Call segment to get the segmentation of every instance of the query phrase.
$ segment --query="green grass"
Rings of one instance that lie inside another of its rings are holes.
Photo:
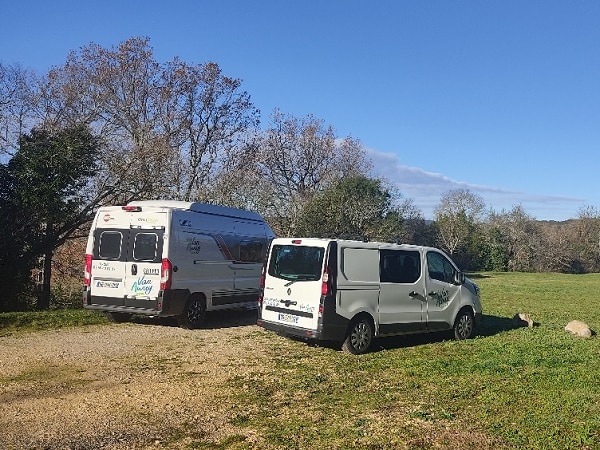
[[[265,445],[274,448],[382,448],[600,449],[600,342],[596,336],[588,340],[572,337],[563,330],[566,323],[573,319],[583,320],[596,330],[600,327],[600,275],[520,274],[490,273],[477,276],[482,292],[484,323],[477,338],[458,343],[442,335],[381,340],[373,353],[357,357],[324,347],[315,347],[269,334],[264,340],[271,356],[267,365],[254,373],[234,379],[235,389],[227,395],[238,401],[240,412],[231,423],[240,427],[255,430],[266,438]],[[513,329],[510,321],[516,312],[530,313],[537,327]]]
[[[8,335],[18,333],[24,333],[50,329],[106,323],[108,323],[107,318],[102,314],[94,311],[90,311],[82,309],[63,309],[59,310],[26,312],[18,312],[0,313],[0,336]]]

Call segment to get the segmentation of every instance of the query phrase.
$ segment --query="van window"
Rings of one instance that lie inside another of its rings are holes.
[[[157,256],[157,250],[158,236],[154,233],[137,233],[134,240],[133,259],[137,261],[154,261]]]
[[[98,257],[101,259],[112,260],[116,260],[120,259],[121,253],[122,244],[123,236],[121,232],[117,231],[105,231],[100,233],[99,237],[98,250]]]
[[[429,270],[429,274],[430,278],[444,282],[448,283],[452,283],[454,279],[455,273],[455,269],[451,262],[443,255],[439,253],[435,252],[427,252],[427,259]]]
[[[269,275],[279,278],[291,280],[298,280],[315,281],[321,278],[323,259],[326,248],[320,247],[303,246],[291,245],[274,245],[271,251],[271,257],[268,270]]]
[[[378,249],[353,248],[343,248],[342,253],[342,271],[347,280],[356,281],[379,282],[379,274]]]
[[[256,262],[260,263],[263,259],[263,245],[261,241],[240,241],[240,260],[243,262]]]
[[[380,276],[381,282],[400,283],[414,283],[420,278],[421,272],[420,254],[418,251],[396,250],[381,249],[380,254]]]

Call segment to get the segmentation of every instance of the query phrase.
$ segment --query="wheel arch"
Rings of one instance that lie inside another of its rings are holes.
[[[204,301],[206,307],[207,305],[208,307],[208,299],[207,295],[203,292],[202,291],[199,291],[195,292],[191,292],[188,296],[188,300],[191,299],[198,299]]]
[[[370,323],[373,329],[373,335],[376,336],[379,334],[379,327],[373,316],[370,312],[364,310],[355,314],[350,320],[347,325],[346,334],[350,331],[352,326],[360,319],[365,318],[370,321]]]
[[[460,316],[460,314],[464,311],[468,311],[474,318],[476,313],[474,308],[472,305],[466,304],[459,307],[454,316],[454,319],[452,323],[453,327]]]

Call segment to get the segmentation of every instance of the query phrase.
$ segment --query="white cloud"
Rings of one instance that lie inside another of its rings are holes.
[[[426,218],[433,218],[433,210],[438,203],[442,194],[452,189],[468,189],[482,196],[486,203],[486,207],[498,212],[508,210],[517,205],[522,205],[526,212],[533,217],[542,220],[564,220],[575,217],[578,208],[586,202],[583,198],[528,193],[516,191],[494,186],[480,185],[452,179],[440,173],[429,172],[420,168],[403,165],[396,154],[377,151],[368,148],[367,152],[373,163],[374,175],[386,178],[394,184],[405,197],[413,199],[415,206],[421,210]]]

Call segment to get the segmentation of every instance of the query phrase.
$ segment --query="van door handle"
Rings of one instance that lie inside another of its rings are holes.
[[[423,302],[426,301],[426,298],[421,294],[415,291],[413,291],[408,294],[411,298],[417,299]]]
[[[252,270],[255,268],[242,265],[230,265],[229,268],[231,269],[240,270],[244,271],[243,270],[249,271],[247,270]]]
[[[131,269],[131,274],[133,275],[137,275],[137,266],[136,264],[132,264]]]

